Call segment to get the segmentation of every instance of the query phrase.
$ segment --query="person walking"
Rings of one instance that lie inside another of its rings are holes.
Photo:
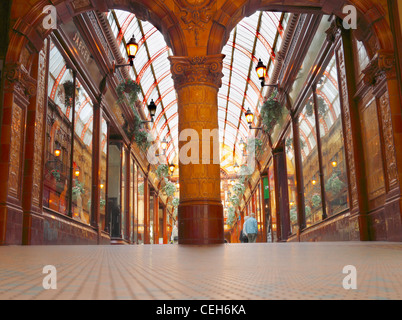
[[[249,244],[250,243],[255,243],[256,241],[258,230],[257,220],[255,218],[255,214],[253,213],[252,212],[250,216],[244,224],[244,231],[247,235]]]
[[[250,217],[246,216],[244,217],[244,221],[241,232],[240,233],[240,239],[241,243],[248,243],[248,239],[247,235],[245,231],[245,224],[247,220]]]
[[[178,222],[176,221],[172,231],[171,239],[172,243],[177,244],[178,242]]]

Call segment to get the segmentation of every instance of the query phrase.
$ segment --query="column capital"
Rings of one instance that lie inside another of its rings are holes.
[[[37,81],[31,77],[22,64],[17,62],[18,63],[10,63],[5,65],[5,69],[4,71],[5,75],[5,79],[6,79],[8,83],[8,87],[12,90],[16,89],[28,98],[36,95],[37,85]]]
[[[364,81],[366,84],[375,86],[379,82],[385,78],[390,79],[396,78],[395,65],[395,59],[394,52],[382,50],[379,50],[376,54],[372,59],[368,65],[363,71],[364,77]]]
[[[221,88],[223,73],[222,73],[224,54],[219,54],[217,55],[184,57],[180,56],[174,56],[170,57],[172,76],[177,90],[188,85],[199,84],[212,86],[217,89]]]

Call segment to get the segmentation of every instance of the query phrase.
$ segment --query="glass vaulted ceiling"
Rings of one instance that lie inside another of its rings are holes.
[[[260,82],[255,72],[255,68],[259,58],[268,66],[268,82],[274,67],[276,54],[280,47],[284,29],[286,25],[287,14],[268,12],[258,12],[253,15],[242,20],[232,32],[222,52],[226,56],[223,62],[223,84],[219,91],[218,98],[218,109],[221,152],[221,168],[230,174],[234,173],[233,166],[236,163],[240,164],[242,155],[239,145],[240,140],[246,141],[250,133],[244,114],[249,107],[257,117],[267,88],[261,89]],[[115,10],[108,13],[108,20],[112,28],[123,57],[128,59],[125,47],[125,43],[134,35],[139,45],[139,50],[134,61],[134,66],[130,71],[131,77],[139,82],[142,88],[140,96],[145,114],[148,114],[147,106],[152,98],[158,106],[152,131],[157,141],[167,139],[169,146],[166,154],[168,161],[175,159],[178,153],[178,129],[177,98],[170,70],[170,63],[167,57],[173,53],[167,46],[162,34],[150,23],[138,20],[133,13]]]

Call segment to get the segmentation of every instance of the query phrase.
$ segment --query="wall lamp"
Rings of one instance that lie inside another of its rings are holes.
[[[249,124],[249,128],[251,129],[258,130],[262,130],[262,127],[252,127],[252,125],[254,121],[254,114],[249,110],[251,109],[248,109],[245,115],[247,123]]]
[[[136,55],[138,51],[139,46],[135,39],[134,34],[131,39],[127,42],[126,47],[129,60],[129,64],[125,64],[117,65],[113,61],[113,66],[112,73],[115,73],[116,69],[123,67],[133,66],[134,64],[133,60],[134,60]]]
[[[163,154],[155,154],[156,157],[163,156],[165,155],[165,151],[166,151],[168,146],[168,142],[167,142],[165,137],[161,143],[162,153]]]
[[[170,175],[173,175],[174,172],[176,167],[172,162],[169,166],[169,169]]]
[[[263,63],[261,59],[260,58],[256,68],[257,75],[259,79],[261,82],[261,87],[265,87],[263,86],[269,87],[273,87],[278,88],[278,84],[268,84],[270,85],[265,84],[265,80],[267,73],[267,68]]]
[[[141,123],[152,123],[154,122],[154,118],[156,113],[157,107],[153,100],[154,99],[152,99],[150,104],[148,106],[148,110],[150,114],[151,118],[151,120],[147,121],[141,121]]]

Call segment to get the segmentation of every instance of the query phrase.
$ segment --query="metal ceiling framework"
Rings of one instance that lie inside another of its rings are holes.
[[[259,58],[263,59],[268,65],[268,69],[272,72],[276,54],[275,50],[279,47],[284,28],[286,14],[270,12],[258,12],[253,15],[241,21],[231,34],[227,43],[222,52],[226,56],[223,63],[224,80],[218,95],[218,106],[219,132],[221,148],[222,167],[226,172],[234,173],[233,166],[236,162],[241,162],[242,152],[238,146],[241,138],[246,141],[250,133],[244,114],[249,107],[258,117],[264,94],[266,89],[260,89],[260,82],[254,70]],[[120,49],[122,56],[128,58],[124,44],[134,35],[139,45],[139,49],[130,74],[142,87],[141,99],[144,113],[148,115],[147,106],[151,98],[154,100],[158,108],[152,128],[156,141],[168,138],[167,161],[174,159],[178,154],[178,130],[177,99],[171,74],[168,56],[172,54],[159,31],[149,23],[141,21],[133,14],[125,11],[113,10],[106,15]],[[228,150],[232,151],[232,157],[227,157]]]
[[[246,123],[245,113],[248,108],[254,112],[256,122],[264,99],[268,91],[267,87],[260,88],[260,82],[254,70],[259,58],[267,64],[268,70],[266,82],[268,82],[273,73],[276,56],[281,44],[288,18],[288,14],[272,12],[259,12],[242,20],[232,32],[226,45],[221,52],[226,55],[223,64],[224,77],[218,95],[218,109],[221,167],[224,172],[230,175],[235,174],[233,166],[242,162],[243,153],[239,145],[240,140],[247,141],[247,137],[253,134]],[[130,76],[141,84],[140,98],[144,114],[149,117],[147,106],[153,98],[158,108],[151,130],[157,142],[166,138],[169,144],[165,154],[168,162],[177,161],[178,151],[178,103],[170,68],[168,57],[172,54],[160,32],[149,23],[138,20],[134,14],[123,11],[113,10],[106,14],[122,56],[127,59],[126,43],[134,34],[139,44],[139,50],[133,66],[129,71]],[[321,83],[317,88],[317,95],[323,99],[329,111],[319,119],[322,135],[327,134],[340,115],[340,109],[336,63],[334,57],[324,72]],[[50,54],[49,96],[61,109],[64,114],[71,120],[71,114],[62,101],[63,83],[73,78],[67,68],[66,63],[56,46],[52,42]],[[85,90],[80,90],[77,102],[76,134],[92,149],[92,138],[93,104]],[[315,127],[314,117],[302,112],[299,120],[302,140],[306,143],[302,150],[303,159],[307,158],[316,145]],[[107,126],[102,123],[102,149],[106,149],[106,134]]]

